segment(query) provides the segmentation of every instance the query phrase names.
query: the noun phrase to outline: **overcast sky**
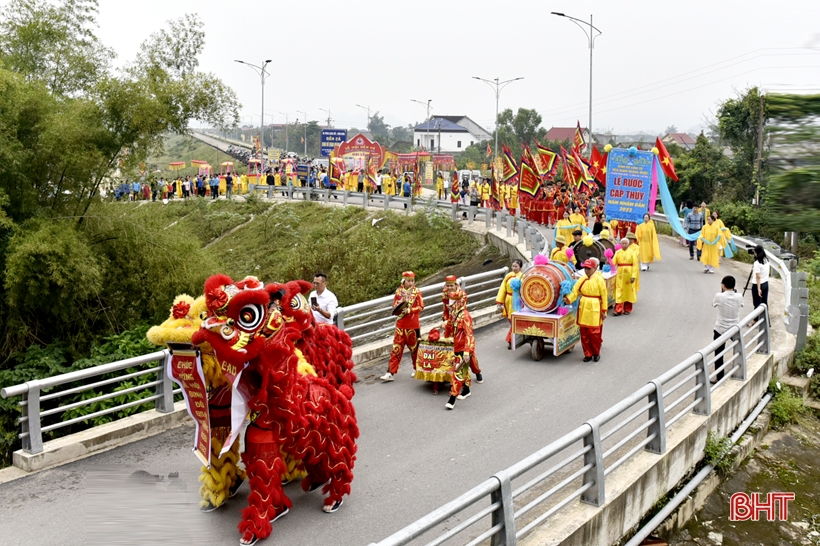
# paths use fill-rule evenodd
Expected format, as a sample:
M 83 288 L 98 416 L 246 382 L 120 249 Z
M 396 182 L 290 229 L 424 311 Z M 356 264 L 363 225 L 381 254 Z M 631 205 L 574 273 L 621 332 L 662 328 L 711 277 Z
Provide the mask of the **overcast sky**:
M 501 94 L 500 108 L 534 108 L 541 114 L 543 127 L 588 125 L 589 55 L 585 33 L 568 19 L 550 15 L 551 10 L 589 20 L 604 33 L 595 40 L 593 83 L 593 129 L 625 133 L 643 131 L 654 133 L 674 124 L 680 131 L 697 131 L 720 101 L 756 84 L 769 91 L 820 92 L 820 0 L 691 0 L 687 1 L 635 0 L 627 2 L 491 0 L 336 1 L 184 0 L 100 0 L 99 38 L 118 53 L 118 65 L 133 58 L 141 42 L 167 20 L 195 12 L 203 19 L 206 44 L 199 68 L 215 74 L 235 89 L 242 106 L 243 123 L 258 125 L 261 108 L 261 82 L 251 69 L 232 61 L 239 59 L 256 64 L 273 58 L 273 69 L 265 87 L 265 112 L 268 123 L 305 118 L 296 111 L 306 111 L 310 120 L 326 120 L 328 109 L 336 127 L 365 127 L 368 114 L 356 103 L 380 112 L 390 126 L 422 122 L 427 110 L 410 100 L 431 101 L 433 115 L 466 115 L 491 131 L 495 116 L 495 93 L 488 85 L 470 78 L 525 78 L 510 84 Z

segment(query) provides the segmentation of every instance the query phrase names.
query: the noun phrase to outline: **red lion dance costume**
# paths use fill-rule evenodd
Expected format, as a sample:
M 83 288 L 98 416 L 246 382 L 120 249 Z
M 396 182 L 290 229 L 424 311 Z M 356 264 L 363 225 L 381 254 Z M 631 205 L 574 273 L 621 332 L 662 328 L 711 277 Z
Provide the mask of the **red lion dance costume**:
M 317 327 L 303 294 L 311 286 L 301 281 L 264 286 L 252 276 L 236 283 L 226 275 L 215 275 L 206 280 L 205 291 L 208 315 L 191 340 L 195 344 L 210 343 L 221 367 L 237 371 L 234 388 L 246 401 L 253 420 L 245 434 L 245 451 L 242 456 L 251 489 L 239 526 L 242 546 L 270 536 L 272 521 L 293 506 L 282 489 L 281 477 L 286 469 L 283 455 L 298 461 L 307 475 L 302 482 L 302 490 L 311 491 L 323 486 L 325 512 L 334 512 L 341 506 L 344 495 L 349 494 L 357 448 L 358 427 L 352 402 L 354 376 L 352 370 L 350 337 L 333 326 Z M 300 373 L 306 366 L 312 373 Z M 305 354 L 316 360 L 307 362 Z

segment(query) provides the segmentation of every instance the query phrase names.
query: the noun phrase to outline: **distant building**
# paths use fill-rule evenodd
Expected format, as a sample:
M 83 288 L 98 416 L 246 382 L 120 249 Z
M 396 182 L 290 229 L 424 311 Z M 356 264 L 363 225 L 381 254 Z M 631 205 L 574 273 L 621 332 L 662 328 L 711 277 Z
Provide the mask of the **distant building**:
M 463 151 L 466 147 L 491 138 L 490 133 L 466 116 L 433 116 L 429 121 L 415 126 L 413 134 L 413 144 L 417 150 L 423 148 L 428 151 L 453 153 Z
M 562 141 L 567 140 L 571 143 L 573 142 L 576 130 L 576 127 L 552 127 L 547 131 L 546 138 L 547 140 L 556 141 Z M 595 144 L 597 143 L 597 138 L 594 134 L 591 141 L 590 136 L 590 131 L 586 128 L 581 128 L 582 134 L 585 142 Z
M 696 139 L 685 133 L 668 133 L 660 139 L 665 145 L 676 144 L 684 149 L 689 150 L 693 149 L 696 144 Z

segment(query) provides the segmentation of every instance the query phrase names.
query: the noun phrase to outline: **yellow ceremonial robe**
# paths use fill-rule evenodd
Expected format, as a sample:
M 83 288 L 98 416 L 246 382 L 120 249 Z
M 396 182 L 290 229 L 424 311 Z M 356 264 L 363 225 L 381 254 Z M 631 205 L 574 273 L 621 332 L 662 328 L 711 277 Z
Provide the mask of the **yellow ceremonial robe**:
M 639 243 L 639 254 L 640 262 L 645 263 L 651 263 L 656 260 L 661 261 L 661 256 L 659 248 L 659 243 L 654 223 L 650 218 L 649 222 L 639 224 L 636 229 L 636 233 Z
M 503 305 L 502 316 L 506 317 L 510 317 L 513 311 L 512 306 L 513 289 L 510 285 L 511 281 L 516 278 L 521 278 L 522 274 L 519 270 L 517 274 L 511 271 L 510 271 L 503 280 L 497 294 L 496 300 L 496 304 Z
M 570 214 L 570 221 L 572 224 L 586 227 L 587 223 L 586 218 L 581 214 L 576 214 L 572 213 L 574 214 Z
M 606 312 L 608 298 L 607 293 L 606 282 L 599 272 L 595 272 L 591 277 L 584 276 L 576 282 L 571 293 L 567 296 L 570 304 L 580 297 L 579 305 L 577 311 L 577 323 L 579 326 L 594 327 L 602 326 L 602 312 Z
M 566 264 L 570 261 L 566 253 L 567 245 L 562 248 L 557 248 L 557 247 L 553 249 L 550 255 L 550 261 L 556 261 L 561 262 Z
M 722 241 L 721 233 L 719 228 L 715 223 L 704 225 L 697 241 L 697 248 L 702 251 L 701 258 L 701 262 L 706 266 L 719 267 L 719 246 Z
M 621 303 L 628 302 L 635 303 L 637 300 L 637 281 L 639 270 L 639 266 L 637 253 L 631 251 L 631 247 L 625 250 L 623 249 L 616 251 L 613 260 L 617 267 L 615 282 L 615 303 Z M 635 283 L 630 282 L 632 278 L 636 279 Z
M 572 233 L 574 230 L 574 228 L 568 227 L 573 225 L 572 220 L 560 219 L 556 224 L 556 232 L 557 236 L 563 236 L 568 245 L 573 241 Z

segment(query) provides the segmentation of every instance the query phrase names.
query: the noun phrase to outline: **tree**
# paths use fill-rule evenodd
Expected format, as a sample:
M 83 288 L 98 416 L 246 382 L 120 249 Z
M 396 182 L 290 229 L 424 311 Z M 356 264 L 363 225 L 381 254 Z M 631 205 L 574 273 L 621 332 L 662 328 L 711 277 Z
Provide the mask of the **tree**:
M 754 197 L 757 189 L 764 193 L 767 182 L 765 174 L 766 170 L 766 150 L 762 150 L 761 173 L 757 172 L 757 161 L 758 145 L 766 140 L 766 134 L 764 129 L 762 142 L 759 139 L 761 119 L 765 124 L 766 119 L 765 108 L 761 116 L 762 98 L 757 87 L 753 87 L 737 98 L 724 101 L 719 107 L 717 116 L 721 139 L 733 149 L 734 174 L 732 187 L 725 193 L 733 199 L 748 202 Z M 756 181 L 760 177 L 760 188 Z
M 673 183 L 672 191 L 673 195 L 681 199 L 690 199 L 699 203 L 703 201 L 709 203 L 713 201 L 722 181 L 726 179 L 731 167 L 731 161 L 724 156 L 722 150 L 717 146 L 713 144 L 701 133 L 697 138 L 695 147 L 689 153 L 682 153 L 675 161 L 676 169 L 679 179 L 678 183 Z
M 502 143 L 516 153 L 520 150 L 520 146 L 525 144 L 532 147 L 536 139 L 543 140 L 546 135 L 546 130 L 540 127 L 542 119 L 535 109 L 531 109 L 519 108 L 514 116 L 512 109 L 506 109 L 499 114 L 497 121 L 497 129 L 499 140 L 499 147 Z
M 670 125 L 669 127 L 668 125 L 664 131 L 664 135 L 665 135 L 673 133 L 677 133 L 678 131 L 677 127 L 674 125 Z
M 375 137 L 387 138 L 389 136 L 390 126 L 384 123 L 383 116 L 379 116 L 379 112 L 377 111 L 370 117 L 367 128 L 369 132 Z
M 199 54 L 204 44 L 201 25 L 196 16 L 185 16 L 144 41 L 137 59 L 116 75 L 106 70 L 110 51 L 99 44 L 91 29 L 96 17 L 96 0 L 61 0 L 55 5 L 39 0 L 12 0 L 0 17 L 0 149 L 0 265 L 5 283 L 0 288 L 0 321 L 7 326 L 0 341 L 0 362 L 30 344 L 58 340 L 79 345 L 153 315 L 149 305 L 136 301 L 134 282 L 146 293 L 158 277 L 168 275 L 168 290 L 194 285 L 200 274 L 173 260 L 197 248 L 188 241 L 176 241 L 164 236 L 159 225 L 146 233 L 143 226 L 125 225 L 117 218 L 100 230 L 88 209 L 98 200 L 101 184 L 117 170 L 132 180 L 138 179 L 143 161 L 162 146 L 166 133 L 187 134 L 190 121 L 197 119 L 218 127 L 233 127 L 238 122 L 238 105 L 234 92 L 215 76 L 197 71 Z M 122 315 L 130 318 L 126 323 L 116 322 Z
M 9 70 L 22 74 L 28 79 L 41 81 L 56 95 L 74 95 L 89 91 L 98 79 L 105 74 L 114 55 L 112 50 L 101 45 L 91 29 L 97 26 L 96 19 L 98 8 L 98 0 L 61 0 L 56 5 L 42 0 L 11 0 L 3 10 L 0 22 L 0 49 L 4 64 Z

